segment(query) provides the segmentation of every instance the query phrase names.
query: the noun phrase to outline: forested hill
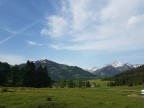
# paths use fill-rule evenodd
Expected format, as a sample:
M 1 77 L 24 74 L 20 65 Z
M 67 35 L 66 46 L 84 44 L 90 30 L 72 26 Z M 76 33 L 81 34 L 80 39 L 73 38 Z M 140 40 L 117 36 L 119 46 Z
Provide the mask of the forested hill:
M 144 65 L 142 66 L 141 66 L 135 69 L 128 71 L 125 72 L 114 76 L 113 79 L 114 79 L 114 83 L 110 83 L 113 85 L 117 85 L 115 86 L 120 85 L 129 85 L 130 86 L 135 85 L 139 85 L 144 83 Z
M 23 68 L 20 68 L 18 65 L 12 66 L 7 63 L 4 63 L 0 62 L 0 86 L 13 86 L 13 87 L 17 86 L 34 87 L 50 87 L 52 83 L 51 78 L 50 79 L 49 74 L 46 67 L 41 65 L 38 65 L 40 66 L 36 68 L 34 63 L 29 61 L 27 61 L 27 62 Z
M 76 66 L 70 66 L 62 64 L 56 63 L 56 62 L 45 59 L 46 60 L 40 60 L 34 61 L 35 66 L 38 67 L 40 66 L 38 65 L 46 66 L 48 70 L 50 76 L 53 80 L 68 79 L 88 79 L 93 78 L 96 76 L 94 75 L 93 74 L 82 69 Z M 22 65 L 19 66 L 22 67 L 26 64 L 22 64 Z

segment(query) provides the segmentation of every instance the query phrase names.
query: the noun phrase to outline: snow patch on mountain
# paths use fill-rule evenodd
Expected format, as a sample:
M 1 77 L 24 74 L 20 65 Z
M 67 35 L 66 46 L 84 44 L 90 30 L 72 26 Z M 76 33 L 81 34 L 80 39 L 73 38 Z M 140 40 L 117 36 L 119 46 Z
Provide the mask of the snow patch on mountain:
M 111 63 L 111 66 L 116 67 L 120 67 L 124 65 L 125 64 L 120 63 L 122 62 L 117 62 L 115 61 Z
M 94 67 L 86 69 L 86 71 L 93 73 L 94 72 L 98 70 L 100 68 L 96 67 Z
M 124 64 L 120 62 L 115 61 L 110 64 L 107 64 L 105 65 L 101 68 L 95 67 L 87 69 L 87 71 L 88 71 L 98 76 L 102 77 L 106 77 L 115 75 L 125 71 L 133 69 L 138 67 L 142 65 L 136 64 L 132 64 L 126 63 Z

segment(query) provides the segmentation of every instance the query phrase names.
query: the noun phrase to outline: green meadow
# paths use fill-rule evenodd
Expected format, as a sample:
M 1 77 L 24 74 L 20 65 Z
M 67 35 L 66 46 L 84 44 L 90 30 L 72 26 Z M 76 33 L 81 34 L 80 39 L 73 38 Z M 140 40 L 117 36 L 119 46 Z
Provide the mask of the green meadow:
M 104 81 L 100 79 L 92 79 L 94 80 L 89 80 L 89 81 L 91 84 L 94 83 L 97 85 L 100 85 L 100 87 L 107 87 L 109 82 L 110 81 Z
M 26 88 L 22 87 L 10 88 L 5 88 L 1 87 L 0 90 L 0 108 L 143 108 L 144 104 L 144 99 L 140 94 L 140 90 L 144 87 L 142 86 L 137 86 L 129 87 L 125 86 L 113 87 L 107 87 L 105 83 L 107 83 L 99 80 L 95 81 L 98 82 L 104 86 L 102 86 L 94 88 Z

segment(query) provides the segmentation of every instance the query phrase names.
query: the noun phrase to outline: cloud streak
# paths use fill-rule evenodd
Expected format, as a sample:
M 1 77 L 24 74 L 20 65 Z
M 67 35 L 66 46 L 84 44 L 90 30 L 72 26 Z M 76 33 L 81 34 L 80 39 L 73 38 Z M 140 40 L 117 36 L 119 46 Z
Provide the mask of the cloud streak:
M 12 35 L 9 36 L 1 41 L 0 40 L 0 45 L 4 44 L 6 42 L 19 34 L 20 34 L 25 31 L 32 27 L 33 26 L 39 22 L 35 22 L 33 23 L 32 23 L 26 26 L 17 32 L 12 32 Z M 6 30 L 9 32 L 10 32 L 7 28 Z
M 144 12 L 142 11 L 144 8 L 142 5 L 144 2 L 143 0 L 126 0 L 128 1 L 122 0 L 117 1 L 115 0 L 106 0 L 108 1 L 102 0 L 62 0 L 61 7 L 59 10 L 60 15 L 55 15 L 47 16 L 46 21 L 47 21 L 45 27 L 41 30 L 41 34 L 50 37 L 54 40 L 60 39 L 53 44 L 49 46 L 57 50 L 110 50 L 115 51 L 119 50 L 120 51 L 129 50 L 142 49 L 144 48 L 144 44 L 142 40 L 144 40 L 144 36 L 143 38 L 144 32 L 143 33 L 144 25 Z
M 35 46 L 42 46 L 43 44 L 32 41 L 28 40 L 26 41 L 28 45 Z

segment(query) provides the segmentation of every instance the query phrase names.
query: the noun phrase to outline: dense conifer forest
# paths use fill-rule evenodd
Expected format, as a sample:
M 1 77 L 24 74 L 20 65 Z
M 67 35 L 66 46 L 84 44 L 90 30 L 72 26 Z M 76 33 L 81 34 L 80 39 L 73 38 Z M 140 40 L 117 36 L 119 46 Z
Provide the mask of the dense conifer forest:
M 115 86 L 126 85 L 131 86 L 136 85 L 140 85 L 144 83 L 144 65 L 142 66 L 141 66 L 135 69 L 121 73 L 121 74 L 116 75 L 112 78 L 110 79 L 112 80 L 109 84 L 109 86 Z
M 0 62 L 0 86 L 11 86 L 15 87 L 17 86 L 34 87 L 38 87 L 36 88 L 43 87 L 50 87 L 52 83 L 51 78 L 50 79 L 49 74 L 47 69 L 44 65 L 44 68 L 41 64 L 37 69 L 35 66 L 33 62 L 27 61 L 26 65 L 22 68 L 21 69 L 18 65 L 12 66 L 7 63 L 4 63 Z

